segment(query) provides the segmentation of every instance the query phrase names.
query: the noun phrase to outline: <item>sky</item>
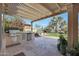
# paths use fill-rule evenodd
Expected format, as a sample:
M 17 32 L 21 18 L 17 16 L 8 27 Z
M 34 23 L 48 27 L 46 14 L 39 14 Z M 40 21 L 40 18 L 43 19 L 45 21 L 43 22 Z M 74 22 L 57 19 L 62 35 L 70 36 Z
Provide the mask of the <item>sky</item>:
M 43 19 L 42 19 L 33 23 L 33 24 L 34 29 L 36 24 L 41 26 L 46 27 L 49 23 L 51 21 L 52 17 L 47 18 Z M 63 17 L 63 18 L 68 24 L 68 13 L 67 12 L 63 13 L 55 16 L 59 16 Z
M 43 27 L 46 27 L 49 23 L 53 17 L 49 17 L 49 18 L 42 19 L 33 23 L 33 27 L 34 29 L 36 24 Z M 68 24 L 68 13 L 67 12 L 63 13 L 55 16 L 59 16 L 63 17 L 63 18 Z M 23 23 L 27 24 L 31 24 L 31 19 L 26 19 L 22 18 L 23 22 Z M 11 19 L 12 17 L 13 16 L 9 16 L 7 17 Z

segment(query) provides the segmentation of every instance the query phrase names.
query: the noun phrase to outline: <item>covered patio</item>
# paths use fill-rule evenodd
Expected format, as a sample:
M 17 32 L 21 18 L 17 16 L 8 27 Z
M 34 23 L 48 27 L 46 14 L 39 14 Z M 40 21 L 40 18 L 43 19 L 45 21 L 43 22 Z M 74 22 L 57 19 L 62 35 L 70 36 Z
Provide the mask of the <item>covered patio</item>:
M 0 3 L 0 8 L 1 6 L 0 11 L 0 49 L 1 55 L 8 55 L 7 53 L 10 53 L 9 51 L 10 51 L 11 50 L 11 52 L 12 53 L 15 51 L 12 51 L 11 49 L 13 49 L 17 48 L 16 51 L 22 51 L 26 52 L 25 56 L 26 54 L 27 56 L 27 51 L 30 56 L 31 55 L 61 55 L 58 51 L 57 53 L 56 46 L 56 45 L 52 47 L 51 48 L 51 43 L 53 43 L 54 41 L 55 40 L 51 41 L 50 38 L 40 37 L 41 38 L 36 38 L 32 37 L 35 38 L 31 41 L 21 41 L 21 45 L 20 46 L 9 49 L 7 48 L 6 47 L 6 40 L 5 36 L 4 29 L 3 25 L 5 20 L 4 19 L 4 15 L 7 15 L 5 14 L 15 16 L 19 16 L 23 18 L 31 19 L 32 20 L 31 23 L 31 31 L 34 29 L 32 28 L 33 22 L 49 17 L 50 17 L 66 12 L 68 12 L 68 48 L 74 48 L 78 43 L 78 16 L 79 4 L 72 4 L 56 3 L 25 3 L 27 4 L 23 3 L 9 3 L 11 4 L 7 3 L 6 4 L 5 3 L 1 4 Z M 44 40 L 44 39 L 48 39 L 48 41 L 48 43 L 47 42 L 46 44 L 47 40 Z M 28 43 L 32 43 L 31 44 L 29 47 Z M 41 44 L 40 43 L 41 40 L 41 43 L 43 42 L 42 46 Z M 32 50 L 29 49 L 33 49 L 32 48 L 32 45 L 34 49 Z M 40 44 L 41 46 L 41 50 L 40 48 Z M 29 52 L 28 51 L 28 50 L 31 50 Z M 15 53 L 12 55 L 17 54 Z M 56 43 L 52 44 L 54 45 Z M 50 44 L 48 44 L 49 43 L 50 41 Z M 50 46 L 45 46 L 48 45 Z M 57 44 L 57 41 L 56 42 Z M 36 52 L 37 51 L 39 52 Z M 35 54 L 34 53 L 35 51 Z
M 34 39 L 34 40 L 30 40 L 30 41 L 22 41 L 20 45 L 17 45 L 12 47 L 8 47 L 8 48 L 6 48 L 6 53 L 7 53 L 7 55 L 12 56 L 12 55 L 18 55 L 19 53 L 23 53 L 22 55 L 19 55 L 19 56 L 62 56 L 62 54 L 57 50 L 57 39 L 54 39 L 55 38 L 39 37 Z M 24 55 L 23 55 L 24 54 Z

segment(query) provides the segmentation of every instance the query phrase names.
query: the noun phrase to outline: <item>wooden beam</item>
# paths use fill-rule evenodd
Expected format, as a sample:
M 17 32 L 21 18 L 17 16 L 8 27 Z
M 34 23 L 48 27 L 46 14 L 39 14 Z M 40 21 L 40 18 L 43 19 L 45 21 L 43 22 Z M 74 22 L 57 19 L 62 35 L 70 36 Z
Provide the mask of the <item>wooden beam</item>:
M 33 21 L 33 22 L 37 21 L 50 17 L 63 13 L 68 11 L 66 10 L 62 10 L 64 11 L 55 12 L 57 13 L 52 13 L 52 14 L 41 18 Z
M 72 5 L 68 7 L 68 47 L 70 48 L 74 48 L 78 43 L 78 15 L 79 5 L 75 4 L 72 4 Z
M 51 17 L 62 13 L 67 12 L 67 7 L 72 5 L 66 5 L 68 6 L 64 6 L 60 9 L 58 9 L 52 12 L 52 14 L 44 17 L 42 17 L 33 21 L 33 22 L 44 19 L 45 18 Z

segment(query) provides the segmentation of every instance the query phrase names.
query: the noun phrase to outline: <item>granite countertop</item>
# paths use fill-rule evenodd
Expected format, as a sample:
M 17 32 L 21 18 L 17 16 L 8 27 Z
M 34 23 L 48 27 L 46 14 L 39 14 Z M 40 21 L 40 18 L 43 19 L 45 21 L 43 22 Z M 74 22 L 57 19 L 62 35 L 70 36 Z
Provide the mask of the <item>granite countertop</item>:
M 24 32 L 20 31 L 22 32 L 18 32 L 15 34 L 24 34 L 33 33 L 31 32 Z

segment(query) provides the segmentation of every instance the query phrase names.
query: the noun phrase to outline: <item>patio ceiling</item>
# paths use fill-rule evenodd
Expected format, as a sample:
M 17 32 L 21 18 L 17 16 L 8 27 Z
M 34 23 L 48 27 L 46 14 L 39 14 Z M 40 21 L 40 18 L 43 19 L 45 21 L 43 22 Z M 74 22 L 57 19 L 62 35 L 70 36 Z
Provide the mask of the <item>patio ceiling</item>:
M 31 21 L 35 21 L 48 17 L 53 16 L 60 13 L 67 11 L 67 6 L 71 5 L 72 4 L 58 3 L 6 3 L 8 4 L 4 4 L 4 12 L 9 15 L 13 15 L 14 17 L 14 15 L 19 16 L 25 18 L 33 20 Z M 1 5 L 0 4 L 0 6 L 1 6 Z

